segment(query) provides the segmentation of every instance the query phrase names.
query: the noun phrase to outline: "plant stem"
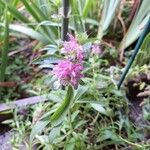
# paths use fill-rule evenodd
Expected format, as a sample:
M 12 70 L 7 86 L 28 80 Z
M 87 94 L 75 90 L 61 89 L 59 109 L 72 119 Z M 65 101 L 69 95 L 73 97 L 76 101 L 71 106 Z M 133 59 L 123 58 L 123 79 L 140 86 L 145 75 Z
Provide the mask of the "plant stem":
M 69 122 L 71 130 L 72 131 L 73 131 L 73 127 L 71 117 L 71 110 L 69 108 L 68 117 Z
M 130 145 L 138 147 L 138 148 L 142 148 L 142 145 L 135 143 L 129 141 L 125 139 L 120 136 L 119 137 L 119 138 Z
M 67 39 L 68 28 L 69 20 L 68 14 L 69 10 L 69 0 L 64 0 L 62 1 L 63 5 L 63 13 L 62 24 L 62 28 L 61 37 L 63 41 L 66 41 Z
M 7 65 L 8 55 L 9 41 L 9 29 L 8 18 L 7 11 L 7 7 L 6 5 L 5 14 L 5 22 L 4 37 L 4 46 L 2 52 L 2 61 L 0 69 L 0 82 L 3 82 L 5 79 L 5 73 Z

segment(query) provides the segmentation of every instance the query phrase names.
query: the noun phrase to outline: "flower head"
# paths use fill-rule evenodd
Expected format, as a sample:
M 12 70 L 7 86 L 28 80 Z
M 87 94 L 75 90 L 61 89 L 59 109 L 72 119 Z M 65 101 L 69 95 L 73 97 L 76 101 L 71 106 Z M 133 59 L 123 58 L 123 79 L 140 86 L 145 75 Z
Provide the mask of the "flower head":
M 76 88 L 78 85 L 78 83 L 81 77 L 82 79 L 83 75 L 84 74 L 81 74 L 82 69 L 83 71 L 83 67 L 80 65 L 82 64 L 74 63 L 72 61 L 65 59 L 67 60 L 63 60 L 59 61 L 60 62 L 56 65 L 55 66 L 52 72 L 58 79 L 62 85 L 67 85 L 69 83 Z
M 82 46 L 78 44 L 77 39 L 76 41 L 75 37 L 70 34 L 68 34 L 69 40 L 70 41 L 67 41 L 63 42 L 63 47 L 61 51 L 63 51 L 61 52 L 67 56 L 67 58 L 70 58 L 78 61 L 82 61 L 84 56 L 83 54 L 83 50 Z
M 100 54 L 102 52 L 101 47 L 97 44 L 93 44 L 91 48 L 92 53 L 95 54 Z

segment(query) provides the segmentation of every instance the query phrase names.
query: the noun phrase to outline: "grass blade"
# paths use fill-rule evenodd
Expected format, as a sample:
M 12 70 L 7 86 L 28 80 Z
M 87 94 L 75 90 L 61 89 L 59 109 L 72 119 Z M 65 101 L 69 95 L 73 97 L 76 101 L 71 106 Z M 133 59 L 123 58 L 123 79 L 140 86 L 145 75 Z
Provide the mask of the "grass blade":
M 27 19 L 29 18 L 27 18 L 20 13 L 17 9 L 8 3 L 1 0 L 0 1 L 0 5 L 4 10 L 5 6 L 6 5 L 7 5 L 9 12 L 14 15 L 15 18 L 20 20 L 21 21 L 25 23 L 29 23 L 31 22 Z
M 48 16 L 47 18 L 45 15 L 38 7 L 35 3 L 31 1 L 31 3 L 30 3 L 26 0 L 21 0 L 21 1 L 24 5 L 28 11 L 32 16 L 38 23 L 43 21 L 48 20 Z M 41 26 L 41 32 L 45 33 L 49 39 L 53 42 L 55 42 L 54 39 L 55 35 L 51 29 L 46 26 Z
M 110 0 L 112 1 L 108 0 L 105 0 L 104 3 L 102 15 L 102 18 L 100 20 L 98 32 L 97 36 L 100 40 L 106 32 L 106 31 L 110 25 L 115 15 L 117 9 L 120 2 L 120 0 Z
M 71 0 L 70 2 L 73 16 L 74 24 L 74 25 L 76 32 L 85 32 L 85 28 L 83 20 L 81 16 L 82 14 L 81 15 L 79 9 L 81 6 L 80 1 L 76 0 Z
M 132 22 L 127 32 L 127 33 L 122 40 L 120 45 L 120 49 L 121 51 L 126 48 L 136 40 L 139 36 L 143 30 L 143 29 L 140 28 L 140 26 L 142 26 L 146 24 L 150 16 L 150 9 L 149 0 L 143 0 L 141 5 L 137 14 L 132 21 Z
M 88 13 L 91 8 L 92 4 L 94 1 L 90 0 L 86 0 L 85 5 L 83 9 L 82 15 L 84 18 L 87 17 Z
M 31 37 L 32 38 L 37 40 L 43 43 L 44 44 L 48 44 L 49 43 L 49 39 L 45 38 L 45 36 L 37 31 L 36 31 L 31 28 L 19 25 L 11 25 L 9 26 L 10 30 L 11 30 L 19 32 Z
M 0 71 L 0 82 L 3 82 L 5 79 L 5 73 L 7 65 L 8 56 L 9 42 L 9 29 L 8 16 L 7 11 L 7 7 L 6 5 L 5 12 L 5 21 L 4 36 L 4 46 L 2 52 L 2 61 Z

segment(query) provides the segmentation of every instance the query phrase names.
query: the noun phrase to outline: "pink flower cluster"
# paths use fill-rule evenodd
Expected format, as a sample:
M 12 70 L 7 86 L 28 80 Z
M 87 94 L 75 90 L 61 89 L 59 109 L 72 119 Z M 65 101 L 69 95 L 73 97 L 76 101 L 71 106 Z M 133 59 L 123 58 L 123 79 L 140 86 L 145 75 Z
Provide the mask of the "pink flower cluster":
M 92 45 L 91 50 L 93 54 L 98 54 L 102 53 L 101 47 L 97 44 L 96 43 Z
M 62 85 L 67 85 L 68 83 L 68 82 L 76 88 L 78 85 L 78 83 L 81 77 L 83 77 L 83 75 L 81 73 L 82 69 L 83 71 L 83 66 L 81 66 L 81 65 L 77 63 L 73 63 L 72 61 L 65 59 L 67 60 L 63 60 L 59 61 L 59 63 L 54 67 L 53 72 L 54 74 L 58 79 Z
M 78 44 L 77 40 L 74 38 L 76 37 L 74 37 L 70 34 L 68 34 L 69 40 L 70 41 L 67 41 L 63 42 L 63 47 L 61 51 L 62 51 L 62 53 L 66 55 L 66 57 L 70 59 L 70 58 L 74 60 L 81 61 L 82 61 L 84 56 L 83 51 L 83 50 L 82 46 Z
M 63 44 L 62 52 L 65 56 L 65 59 L 58 62 L 57 66 L 56 64 L 52 72 L 55 76 L 60 82 L 64 86 L 70 83 L 70 84 L 76 88 L 77 88 L 79 81 L 83 76 L 83 74 L 81 73 L 83 69 L 83 51 L 82 46 L 79 45 L 77 41 L 72 35 L 68 34 L 69 38 L 69 41 L 65 41 Z

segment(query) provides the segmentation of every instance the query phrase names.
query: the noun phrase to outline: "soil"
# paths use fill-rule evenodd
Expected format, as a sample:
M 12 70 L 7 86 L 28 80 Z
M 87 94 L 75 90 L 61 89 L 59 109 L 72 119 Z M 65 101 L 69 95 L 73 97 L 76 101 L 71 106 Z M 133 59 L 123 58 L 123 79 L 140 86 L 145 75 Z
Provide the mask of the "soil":
M 141 74 L 137 76 L 132 79 L 129 80 L 126 85 L 127 89 L 127 96 L 129 100 L 130 106 L 129 106 L 130 108 L 129 117 L 132 122 L 137 126 L 141 127 L 143 125 L 150 126 L 150 122 L 149 121 L 144 119 L 142 115 L 142 105 L 141 105 L 145 98 L 148 98 L 148 96 L 144 96 L 138 97 L 138 94 L 145 91 L 146 88 L 149 84 L 150 86 L 150 79 L 147 77 L 150 75 L 146 74 Z M 146 134 L 144 135 L 146 140 L 149 140 L 150 139 L 150 135 L 149 131 L 143 131 L 143 134 Z M 139 86 L 141 82 L 145 82 L 146 83 L 143 89 L 141 91 Z

